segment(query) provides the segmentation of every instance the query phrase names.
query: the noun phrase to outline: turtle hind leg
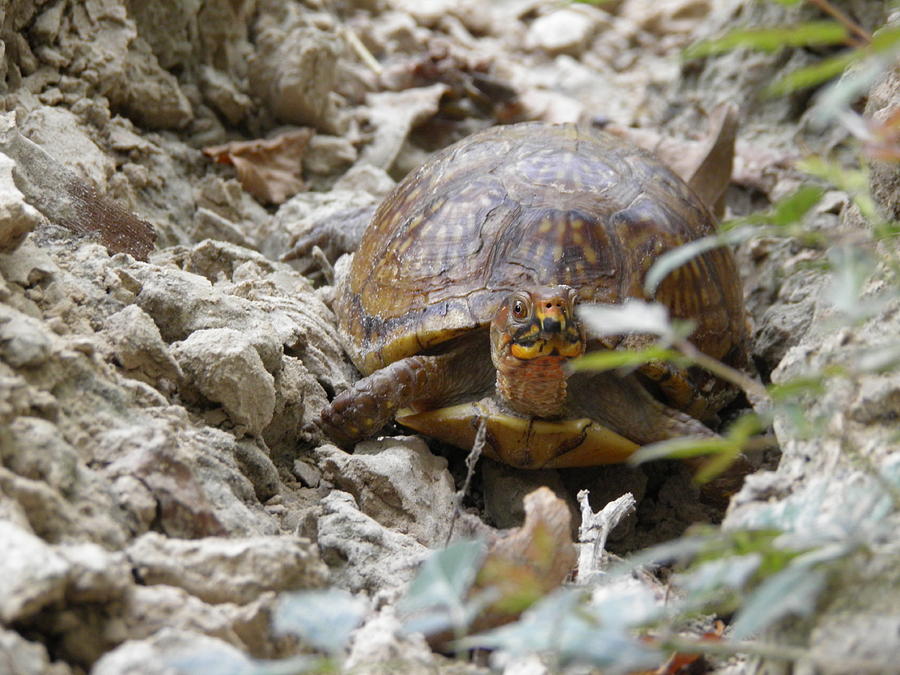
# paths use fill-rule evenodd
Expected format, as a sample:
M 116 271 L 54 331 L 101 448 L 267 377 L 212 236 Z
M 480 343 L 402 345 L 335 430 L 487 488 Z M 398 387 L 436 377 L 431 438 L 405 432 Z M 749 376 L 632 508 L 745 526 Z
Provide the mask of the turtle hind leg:
M 653 397 L 641 383 L 636 375 L 619 376 L 611 372 L 590 374 L 576 374 L 569 381 L 570 400 L 578 412 L 614 430 L 623 436 L 641 445 L 683 436 L 697 436 L 712 437 L 717 434 L 698 420 L 683 412 L 668 406 Z

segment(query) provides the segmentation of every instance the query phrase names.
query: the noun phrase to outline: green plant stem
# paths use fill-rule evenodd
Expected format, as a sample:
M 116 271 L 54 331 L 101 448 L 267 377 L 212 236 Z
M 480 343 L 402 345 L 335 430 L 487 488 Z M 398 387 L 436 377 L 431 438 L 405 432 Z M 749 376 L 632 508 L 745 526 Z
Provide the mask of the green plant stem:
M 739 387 L 745 392 L 752 403 L 759 404 L 769 407 L 771 403 L 771 399 L 765 387 L 759 382 L 739 371 L 703 353 L 686 340 L 682 339 L 673 343 L 674 347 L 698 365 L 708 370 L 718 377 Z
M 804 661 L 844 672 L 865 673 L 883 673 L 886 663 L 860 659 L 842 659 L 832 656 L 818 655 L 804 648 L 753 641 L 718 641 L 686 638 L 679 636 L 672 636 L 662 641 L 662 647 L 681 653 L 696 653 L 729 656 L 742 654 L 783 661 L 797 662 Z
M 856 36 L 851 46 L 858 47 L 867 45 L 871 42 L 872 38 L 870 34 L 858 24 L 827 0 L 810 0 L 810 2 L 842 24 L 852 35 Z

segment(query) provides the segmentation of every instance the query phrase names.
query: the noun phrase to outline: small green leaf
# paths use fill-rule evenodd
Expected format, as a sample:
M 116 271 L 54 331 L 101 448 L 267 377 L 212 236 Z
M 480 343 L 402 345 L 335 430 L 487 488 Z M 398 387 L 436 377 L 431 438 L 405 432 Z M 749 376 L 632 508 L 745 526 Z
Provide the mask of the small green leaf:
M 425 562 L 410 586 L 406 595 L 399 604 L 399 609 L 406 613 L 438 607 L 458 607 L 462 605 L 464 597 L 473 583 L 486 550 L 484 543 L 479 541 L 460 541 L 432 554 Z
M 765 580 L 760 586 L 744 603 L 734 621 L 732 637 L 736 640 L 746 639 L 778 621 L 790 615 L 808 616 L 814 611 L 816 600 L 826 581 L 826 574 L 822 570 L 803 565 L 793 564 Z
M 693 44 L 684 51 L 683 58 L 690 59 L 726 52 L 742 47 L 767 52 L 774 52 L 784 47 L 798 47 L 818 45 L 828 45 L 845 43 L 848 37 L 846 29 L 835 21 L 826 20 L 805 23 L 783 27 L 770 27 L 754 29 L 739 29 L 730 32 L 720 38 Z
M 830 57 L 806 67 L 796 70 L 775 81 L 764 90 L 764 95 L 771 97 L 782 96 L 801 89 L 818 85 L 840 75 L 848 66 L 862 59 L 862 53 L 857 50 L 850 50 L 834 56 Z
M 273 617 L 273 624 L 277 633 L 297 635 L 305 643 L 317 649 L 332 654 L 340 653 L 347 645 L 351 632 L 357 627 L 364 617 L 367 607 L 366 603 L 347 592 L 337 589 L 285 593 L 280 596 Z
M 615 350 L 591 352 L 573 361 L 570 366 L 573 371 L 586 371 L 601 372 L 620 368 L 637 367 L 653 361 L 666 361 L 681 366 L 687 365 L 688 361 L 683 355 L 676 351 L 658 346 L 654 346 L 641 350 Z
M 687 458 L 711 454 L 728 453 L 734 451 L 734 442 L 728 438 L 718 437 L 680 437 L 646 445 L 642 447 L 629 457 L 628 463 L 635 465 L 664 458 Z
M 810 175 L 823 179 L 849 194 L 868 222 L 877 223 L 880 219 L 869 189 L 869 180 L 868 171 L 864 168 L 853 170 L 849 169 L 835 161 L 830 161 L 818 156 L 810 156 L 796 163 L 798 169 Z
M 806 185 L 799 188 L 794 192 L 776 203 L 768 219 L 771 224 L 782 227 L 793 225 L 801 221 L 806 215 L 821 199 L 824 194 L 824 190 L 818 186 Z
M 701 238 L 665 252 L 659 256 L 647 273 L 644 283 L 644 290 L 647 295 L 652 297 L 656 292 L 660 283 L 674 270 L 706 252 L 720 247 L 741 243 L 757 233 L 753 227 L 745 226 Z
M 518 622 L 478 635 L 467 638 L 458 643 L 461 648 L 483 647 L 504 650 L 513 654 L 521 654 L 545 652 L 555 654 L 561 664 L 589 664 L 618 672 L 658 666 L 663 659 L 662 653 L 644 646 L 637 637 L 631 635 L 623 624 L 617 622 L 624 612 L 617 612 L 601 603 L 596 607 L 586 603 L 582 593 L 568 589 L 560 589 L 542 600 L 526 612 Z M 634 618 L 660 615 L 653 607 L 644 607 L 643 602 L 656 602 L 645 592 L 642 597 L 613 598 L 609 600 L 619 606 L 623 600 L 628 602 L 630 612 L 624 613 Z
M 779 402 L 792 399 L 803 394 L 809 394 L 816 395 L 824 393 L 826 389 L 826 378 L 822 375 L 816 375 L 793 378 L 782 383 L 769 385 L 768 389 L 769 393 L 773 400 Z
M 762 560 L 762 555 L 758 552 L 741 555 L 734 555 L 705 561 L 685 572 L 676 575 L 677 586 L 691 595 L 701 596 L 698 599 L 719 593 L 723 589 L 729 589 L 738 590 L 744 587 L 760 567 Z
M 864 286 L 874 270 L 874 262 L 867 250 L 853 246 L 840 246 L 830 250 L 829 257 L 832 264 L 832 275 L 827 291 L 827 295 L 834 308 L 852 321 L 858 321 L 869 317 L 876 313 L 893 298 L 887 296 L 880 298 L 862 299 Z

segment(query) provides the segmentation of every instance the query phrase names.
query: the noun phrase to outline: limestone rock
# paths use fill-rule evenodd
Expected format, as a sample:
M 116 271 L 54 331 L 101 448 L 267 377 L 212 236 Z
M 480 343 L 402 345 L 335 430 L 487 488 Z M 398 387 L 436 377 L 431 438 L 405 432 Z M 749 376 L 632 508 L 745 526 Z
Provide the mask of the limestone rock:
M 12 675 L 70 675 L 73 671 L 64 663 L 51 663 L 45 647 L 39 643 L 28 642 L 17 633 L 9 630 L 0 629 L 0 664 Z
M 895 220 L 900 220 L 900 171 L 896 161 L 884 161 L 872 160 L 870 164 L 870 180 L 872 195 L 884 217 Z M 884 123 L 896 112 L 898 99 L 900 99 L 900 75 L 894 70 L 888 69 L 885 74 L 873 87 L 867 99 L 865 111 L 867 117 L 876 122 Z
M 201 668 L 211 663 L 216 664 L 223 671 L 236 672 L 253 667 L 253 661 L 239 649 L 222 640 L 194 632 L 165 627 L 151 637 L 143 640 L 130 640 L 104 655 L 91 670 L 92 675 L 124 675 L 137 672 L 143 675 L 185 675 L 192 670 L 190 663 L 201 664 Z M 184 667 L 172 666 L 173 663 L 189 664 Z
M 13 367 L 34 367 L 42 365 L 49 357 L 53 343 L 53 336 L 43 323 L 6 305 L 0 305 L 0 357 Z
M 322 511 L 317 523 L 319 546 L 324 560 L 331 570 L 331 584 L 354 592 L 378 593 L 396 597 L 402 588 L 414 575 L 416 568 L 429 555 L 429 550 L 411 537 L 386 528 L 370 517 L 359 511 L 352 495 L 334 489 L 321 500 Z
M 280 536 L 233 539 L 210 538 L 191 541 L 168 539 L 155 533 L 147 533 L 138 539 L 128 548 L 127 553 L 139 577 L 147 584 L 165 584 L 181 588 L 209 603 L 231 602 L 245 604 L 254 600 L 267 590 L 279 591 L 321 587 L 326 579 L 326 571 L 311 542 L 300 537 Z
M 358 444 L 353 455 L 329 445 L 322 446 L 316 451 L 317 463 L 325 478 L 341 490 L 352 494 L 360 510 L 387 528 L 408 535 L 429 548 L 442 547 L 448 538 L 450 525 L 456 505 L 454 483 L 448 471 L 446 459 L 432 455 L 422 438 L 413 436 L 404 438 L 387 438 Z
M 366 668 L 372 664 L 393 664 L 394 672 L 413 672 L 430 670 L 433 666 L 434 657 L 429 646 L 422 635 L 417 633 L 410 634 L 403 632 L 401 623 L 392 606 L 387 606 L 354 632 L 350 653 L 344 665 L 345 670 L 365 672 Z
M 9 522 L 0 521 L 0 550 L 5 552 L 0 558 L 0 578 L 4 579 L 0 587 L 0 621 L 7 624 L 27 618 L 49 604 L 62 599 L 64 595 L 68 576 L 71 570 L 71 564 L 38 537 Z
M 130 305 L 108 318 L 103 331 L 112 343 L 115 359 L 128 371 L 135 371 L 152 383 L 163 377 L 176 383 L 182 376 L 181 370 L 162 338 L 159 329 L 150 317 L 136 305 Z
M 15 162 L 5 155 L 0 154 L 0 251 L 10 251 L 19 246 L 27 234 L 41 222 L 41 215 L 36 209 L 26 202 L 24 196 L 15 185 L 12 174 Z
M 134 582 L 131 572 L 131 567 L 125 555 L 120 552 L 110 552 L 92 542 L 59 546 L 56 550 L 70 565 L 66 595 L 67 602 L 76 603 L 104 603 L 120 598 Z
M 242 332 L 229 328 L 221 328 L 195 331 L 187 339 L 172 346 L 172 353 L 191 385 L 209 400 L 221 403 L 226 412 L 235 424 L 245 426 L 252 434 L 257 435 L 272 421 L 275 405 L 274 380 L 251 341 Z
M 257 44 L 259 51 L 251 72 L 251 87 L 256 94 L 265 100 L 280 121 L 301 126 L 313 126 L 328 133 L 338 131 L 341 125 L 336 123 L 336 108 L 331 95 L 336 79 L 338 58 L 340 51 L 339 43 L 332 34 L 310 25 L 285 25 L 266 18 L 258 25 Z
M 209 427 L 181 428 L 185 423 L 165 411 L 157 419 L 133 426 L 104 431 L 96 440 L 97 461 L 104 464 L 103 475 L 114 481 L 124 509 L 129 509 L 136 535 L 144 531 L 147 527 L 136 527 L 150 515 L 161 530 L 173 537 L 200 538 L 228 533 L 237 536 L 275 533 L 277 526 L 259 503 L 254 486 L 241 472 L 240 451 L 233 435 Z M 147 514 L 148 498 L 154 502 L 153 510 Z
M 539 49 L 551 54 L 567 53 L 576 54 L 583 50 L 601 25 L 602 15 L 590 7 L 574 7 L 559 9 L 536 19 L 531 25 L 526 36 L 526 45 L 532 49 Z

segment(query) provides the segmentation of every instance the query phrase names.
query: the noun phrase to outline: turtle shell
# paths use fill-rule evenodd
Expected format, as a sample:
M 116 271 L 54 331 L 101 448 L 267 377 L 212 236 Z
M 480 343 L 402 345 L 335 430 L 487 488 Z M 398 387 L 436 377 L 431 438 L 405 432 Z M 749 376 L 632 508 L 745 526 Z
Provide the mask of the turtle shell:
M 602 132 L 565 125 L 526 123 L 487 129 L 441 151 L 396 186 L 379 207 L 338 290 L 335 308 L 352 360 L 365 375 L 401 358 L 423 352 L 459 335 L 488 326 L 500 301 L 511 291 L 564 283 L 578 289 L 580 300 L 615 304 L 629 297 L 656 300 L 667 306 L 674 317 L 694 320 L 698 325 L 691 339 L 700 350 L 721 359 L 742 340 L 744 325 L 741 288 L 731 253 L 723 247 L 706 252 L 669 274 L 652 298 L 643 292 L 644 275 L 662 253 L 715 231 L 709 210 L 684 182 L 652 155 L 617 137 Z

